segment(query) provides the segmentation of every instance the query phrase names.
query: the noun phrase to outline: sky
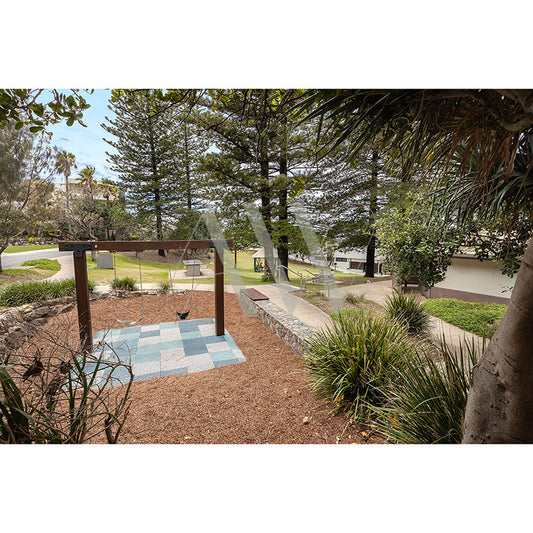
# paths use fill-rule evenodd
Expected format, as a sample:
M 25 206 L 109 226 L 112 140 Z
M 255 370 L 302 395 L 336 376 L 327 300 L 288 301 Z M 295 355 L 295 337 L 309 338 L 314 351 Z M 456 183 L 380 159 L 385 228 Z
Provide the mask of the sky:
M 107 108 L 108 100 L 112 90 L 100 89 L 95 89 L 92 94 L 81 93 L 91 107 L 83 113 L 83 121 L 88 127 L 84 127 L 77 123 L 69 127 L 64 121 L 58 124 L 47 126 L 46 130 L 52 132 L 52 144 L 60 149 L 75 154 L 77 168 L 71 172 L 74 178 L 80 170 L 88 165 L 95 166 L 95 179 L 100 180 L 105 178 L 116 179 L 116 174 L 112 172 L 106 159 L 106 151 L 112 152 L 113 148 L 103 140 L 103 136 L 112 137 L 100 126 L 105 120 L 105 116 L 112 117 L 113 113 Z M 56 175 L 55 181 L 62 182 L 64 178 Z

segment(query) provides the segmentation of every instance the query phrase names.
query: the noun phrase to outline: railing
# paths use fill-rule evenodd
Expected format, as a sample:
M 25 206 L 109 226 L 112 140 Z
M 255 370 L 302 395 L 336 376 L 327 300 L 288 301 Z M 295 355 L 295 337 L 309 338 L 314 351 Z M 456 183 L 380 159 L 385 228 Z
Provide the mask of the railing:
M 302 273 L 301 275 L 300 270 L 296 271 L 293 270 L 283 265 L 278 265 L 277 268 L 279 270 L 284 268 L 287 272 L 287 280 L 289 271 L 299 277 L 300 281 L 300 291 L 306 290 L 305 289 L 305 287 L 307 282 L 309 278 L 304 279 Z

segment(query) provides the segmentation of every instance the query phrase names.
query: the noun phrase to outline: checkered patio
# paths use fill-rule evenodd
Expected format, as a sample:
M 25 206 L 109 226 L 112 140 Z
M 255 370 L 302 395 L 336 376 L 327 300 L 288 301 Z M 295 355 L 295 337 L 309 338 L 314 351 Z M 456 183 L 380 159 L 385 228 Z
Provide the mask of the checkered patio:
M 94 354 L 98 356 L 103 353 L 103 360 L 118 360 L 130 364 L 136 380 L 143 380 L 163 376 L 198 372 L 245 361 L 243 354 L 227 331 L 223 336 L 216 336 L 214 319 L 209 318 L 130 327 L 100 331 L 93 336 Z M 130 376 L 124 368 L 120 367 L 113 372 L 114 378 L 127 380 Z

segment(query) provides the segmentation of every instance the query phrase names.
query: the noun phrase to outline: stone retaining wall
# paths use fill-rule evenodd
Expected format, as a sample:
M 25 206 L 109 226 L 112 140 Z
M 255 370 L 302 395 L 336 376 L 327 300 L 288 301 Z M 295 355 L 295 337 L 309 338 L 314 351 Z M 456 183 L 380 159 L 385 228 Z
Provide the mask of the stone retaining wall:
M 76 305 L 74 297 L 65 297 L 43 302 L 39 302 L 6 309 L 0 312 L 0 364 L 4 364 L 10 351 L 15 350 L 20 346 L 29 338 L 35 336 L 38 327 L 44 325 L 47 321 L 47 317 L 54 316 L 69 311 Z
M 298 353 L 303 353 L 307 339 L 309 339 L 315 334 L 316 330 L 312 327 L 295 318 L 279 307 L 268 300 L 253 301 L 247 296 L 246 290 L 242 290 L 240 299 L 243 305 L 265 323 L 265 325 L 286 343 L 290 347 Z

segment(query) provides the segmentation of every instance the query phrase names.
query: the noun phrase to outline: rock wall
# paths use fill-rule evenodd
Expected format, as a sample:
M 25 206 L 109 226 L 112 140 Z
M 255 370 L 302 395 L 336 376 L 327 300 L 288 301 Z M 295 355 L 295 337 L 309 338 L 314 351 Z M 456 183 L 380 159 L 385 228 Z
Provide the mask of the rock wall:
M 0 311 L 0 364 L 5 364 L 11 351 L 15 350 L 27 340 L 35 335 L 38 327 L 44 325 L 47 321 L 47 317 L 54 316 L 71 310 L 75 305 L 75 297 L 65 297 L 43 302 L 38 302 L 10 308 Z
M 308 325 L 290 315 L 278 306 L 267 300 L 254 301 L 247 296 L 246 289 L 241 292 L 241 301 L 246 308 L 254 313 L 257 317 L 261 319 L 265 325 L 279 337 L 291 348 L 300 354 L 304 351 L 306 344 L 306 340 L 310 339 L 316 332 L 315 328 Z

